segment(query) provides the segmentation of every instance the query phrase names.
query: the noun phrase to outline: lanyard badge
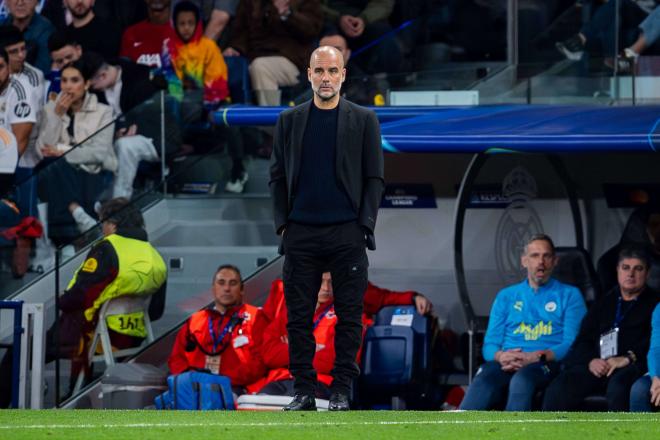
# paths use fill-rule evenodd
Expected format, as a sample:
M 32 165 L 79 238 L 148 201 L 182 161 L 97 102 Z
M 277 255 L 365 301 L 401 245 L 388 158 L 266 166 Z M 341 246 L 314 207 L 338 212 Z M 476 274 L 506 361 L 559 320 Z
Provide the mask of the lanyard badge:
M 618 336 L 619 330 L 617 326 L 615 328 L 602 334 L 600 337 L 600 359 L 606 359 L 618 355 Z

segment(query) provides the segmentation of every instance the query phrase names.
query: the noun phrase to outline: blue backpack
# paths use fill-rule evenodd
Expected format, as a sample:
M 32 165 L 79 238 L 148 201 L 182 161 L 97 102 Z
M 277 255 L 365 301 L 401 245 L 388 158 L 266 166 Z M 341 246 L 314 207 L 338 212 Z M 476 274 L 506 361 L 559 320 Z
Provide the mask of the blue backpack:
M 167 380 L 168 390 L 155 398 L 155 405 L 157 409 L 192 410 L 235 410 L 235 405 L 230 380 L 225 376 L 193 371 L 189 371 L 176 375 L 170 375 Z

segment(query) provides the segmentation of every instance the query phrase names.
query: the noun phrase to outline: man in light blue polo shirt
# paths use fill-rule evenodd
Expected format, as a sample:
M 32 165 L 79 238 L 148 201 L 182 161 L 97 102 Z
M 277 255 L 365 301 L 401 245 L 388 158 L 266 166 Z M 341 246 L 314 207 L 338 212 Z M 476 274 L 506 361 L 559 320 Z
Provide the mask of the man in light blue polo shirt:
M 540 233 L 530 238 L 524 248 L 521 263 L 527 271 L 527 278 L 521 282 L 505 288 L 499 292 L 492 307 L 483 348 L 485 363 L 479 369 L 460 407 L 464 410 L 485 410 L 498 407 L 501 403 L 506 403 L 505 409 L 512 411 L 527 411 L 532 409 L 532 400 L 537 390 L 544 389 L 559 371 L 559 362 L 566 354 L 578 332 L 581 321 L 586 312 L 584 301 L 579 289 L 562 283 L 550 277 L 558 260 L 551 237 Z

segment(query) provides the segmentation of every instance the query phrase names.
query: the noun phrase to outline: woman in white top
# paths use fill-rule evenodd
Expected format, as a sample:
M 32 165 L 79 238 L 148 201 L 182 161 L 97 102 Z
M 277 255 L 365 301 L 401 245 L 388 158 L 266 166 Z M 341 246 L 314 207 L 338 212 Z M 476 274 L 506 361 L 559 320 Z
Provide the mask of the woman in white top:
M 49 158 L 40 172 L 39 182 L 40 196 L 48 202 L 48 229 L 50 238 L 58 244 L 68 243 L 79 234 L 69 209 L 71 205 L 80 205 L 86 212 L 94 212 L 93 206 L 104 189 L 109 187 L 117 167 L 117 159 L 113 147 L 114 124 L 111 107 L 98 102 L 96 96 L 88 91 L 90 84 L 90 71 L 83 60 L 78 60 L 64 67 L 61 73 L 61 91 L 55 101 L 48 102 L 44 108 L 37 144 L 37 149 L 44 158 Z M 56 160 L 62 156 L 64 160 Z

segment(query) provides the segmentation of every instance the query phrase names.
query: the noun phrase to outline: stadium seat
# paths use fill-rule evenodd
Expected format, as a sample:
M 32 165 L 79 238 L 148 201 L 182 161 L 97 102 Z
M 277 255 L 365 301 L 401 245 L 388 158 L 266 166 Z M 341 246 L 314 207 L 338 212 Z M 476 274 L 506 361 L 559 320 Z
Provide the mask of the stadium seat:
M 581 248 L 575 247 L 556 247 L 555 252 L 558 257 L 558 262 L 553 272 L 553 277 L 561 282 L 575 286 L 580 290 L 587 304 L 594 302 L 602 294 L 599 281 L 591 258 L 587 251 Z
M 112 299 L 104 303 L 99 311 L 98 322 L 94 332 L 88 353 L 88 364 L 91 365 L 95 362 L 103 361 L 107 367 L 115 364 L 115 359 L 135 354 L 141 350 L 141 346 L 113 351 L 107 324 L 107 318 L 113 315 L 143 312 L 144 318 L 144 325 L 147 335 L 145 340 L 148 345 L 155 340 L 154 335 L 149 316 L 149 305 L 151 301 L 151 295 L 124 295 Z M 74 389 L 74 395 L 77 394 L 82 387 L 85 380 L 85 369 L 82 369 L 76 381 Z M 100 342 L 102 350 L 102 354 L 96 354 L 97 345 Z
M 389 306 L 384 308 L 377 314 L 374 325 L 367 330 L 363 349 L 363 373 L 360 379 L 361 398 L 365 399 L 376 394 L 391 398 L 394 406 L 394 402 L 405 407 L 406 398 L 424 392 L 430 384 L 432 363 L 431 358 L 432 323 L 430 319 L 417 313 L 414 306 Z

